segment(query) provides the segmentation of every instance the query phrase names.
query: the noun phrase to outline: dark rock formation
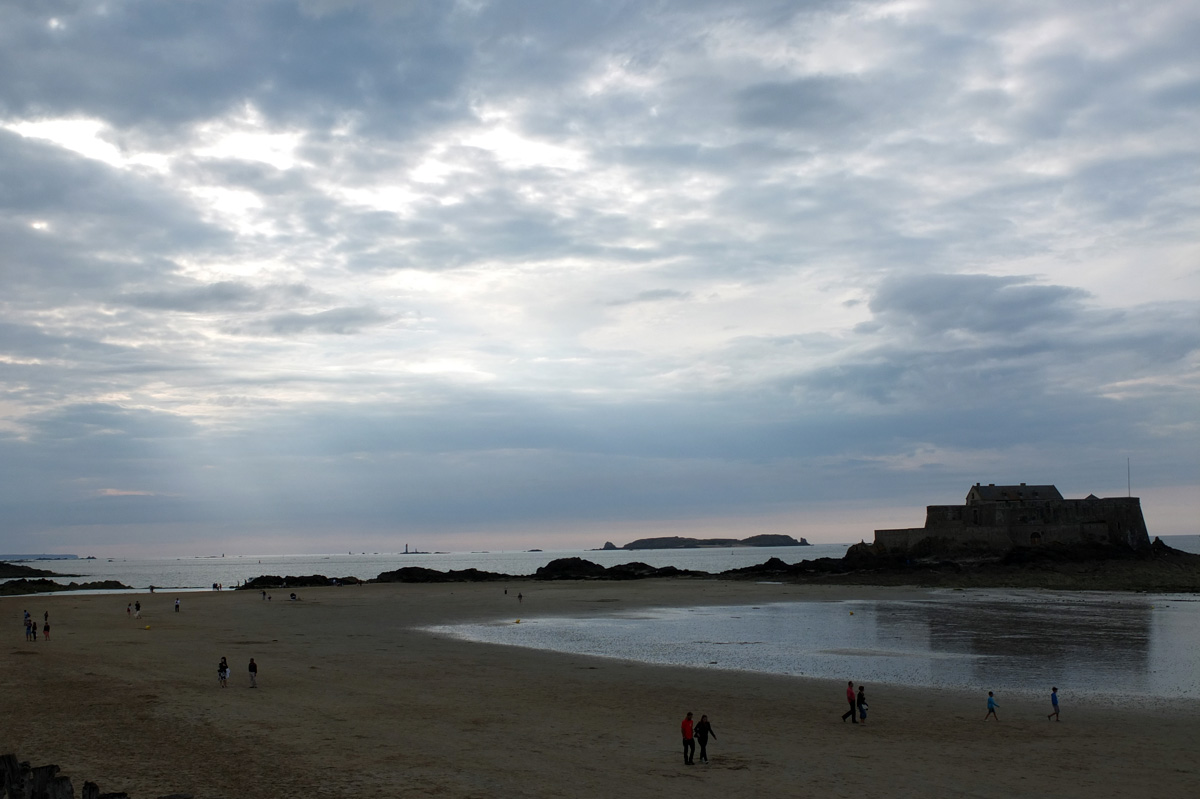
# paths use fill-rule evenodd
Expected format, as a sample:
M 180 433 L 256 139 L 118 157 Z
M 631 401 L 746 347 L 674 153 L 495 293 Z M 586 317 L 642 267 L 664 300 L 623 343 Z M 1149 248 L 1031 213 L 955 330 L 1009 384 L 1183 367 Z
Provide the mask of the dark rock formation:
M 719 538 L 700 539 L 675 536 L 639 539 L 625 545 L 620 549 L 631 550 L 698 548 L 808 546 L 808 542 L 803 538 L 799 540 L 787 535 L 771 535 L 764 534 L 749 537 L 745 539 Z M 606 543 L 605 550 L 610 547 Z
M 0 756 L 0 797 L 7 799 L 74 799 L 75 793 L 70 778 L 59 773 L 60 769 L 58 765 L 46 765 L 32 768 L 27 760 L 19 762 L 13 754 Z M 95 783 L 85 782 L 82 793 L 82 799 L 130 799 L 125 792 L 101 793 Z
M 601 549 L 604 551 L 611 551 L 619 549 L 610 541 L 605 543 Z
M 0 562 L 0 579 L 44 577 L 67 576 L 78 576 L 76 575 L 61 575 L 51 571 L 36 568 L 7 562 Z
M 382 573 L 369 582 L 380 583 L 398 582 L 413 583 L 472 582 L 510 581 L 514 579 L 511 575 L 482 571 L 472 568 L 461 570 L 450 570 L 443 572 L 423 567 L 406 567 L 389 572 Z
M 712 576 L 707 573 L 683 570 L 673 567 L 656 568 L 639 562 L 618 565 L 607 568 L 593 562 L 577 557 L 556 559 L 535 572 L 534 579 L 541 580 L 579 580 L 583 579 L 626 580 L 662 577 L 677 577 Z
M 72 582 L 66 585 L 62 585 L 51 580 L 43 578 L 30 580 L 26 579 L 19 579 L 0 584 L 0 596 L 5 595 L 31 594 L 83 590 L 134 590 L 130 587 L 114 580 L 110 580 L 82 583 L 76 583 Z
M 356 585 L 362 582 L 357 578 L 352 576 L 337 578 L 328 577 L 324 575 L 290 576 L 263 575 L 252 579 L 240 586 L 235 590 L 252 590 L 259 591 L 267 589 L 307 587 L 321 587 L 340 584 L 345 585 Z

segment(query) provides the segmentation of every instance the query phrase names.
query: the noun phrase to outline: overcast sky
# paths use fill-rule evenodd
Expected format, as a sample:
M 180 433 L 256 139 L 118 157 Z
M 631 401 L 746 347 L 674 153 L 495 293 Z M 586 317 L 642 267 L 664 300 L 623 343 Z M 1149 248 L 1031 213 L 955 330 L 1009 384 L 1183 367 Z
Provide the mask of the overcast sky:
M 1200 464 L 1200 3 L 1176 2 L 777 2 L 489 0 L 248 2 L 0 0 L 0 551 L 143 555 L 591 547 L 656 534 L 741 536 L 782 531 L 820 542 L 871 540 L 874 528 L 920 526 L 926 504 L 960 503 L 972 483 L 1055 483 L 1067 497 L 1126 495 L 1128 464 L 1152 534 L 1198 533 Z

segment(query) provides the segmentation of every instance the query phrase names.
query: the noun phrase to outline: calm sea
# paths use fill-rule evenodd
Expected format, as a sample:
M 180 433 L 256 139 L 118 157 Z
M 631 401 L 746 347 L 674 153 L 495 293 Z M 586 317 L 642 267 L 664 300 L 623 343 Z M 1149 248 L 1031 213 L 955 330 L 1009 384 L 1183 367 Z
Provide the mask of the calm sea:
M 375 578 L 381 573 L 413 565 L 443 571 L 472 568 L 511 575 L 529 575 L 557 558 L 580 557 L 606 567 L 639 561 L 655 567 L 669 566 L 712 573 L 759 564 L 775 556 L 789 563 L 824 557 L 842 558 L 849 544 L 824 544 L 803 547 L 694 549 L 624 551 L 620 550 L 518 551 L 413 554 L 384 553 L 149 559 L 108 559 L 28 562 L 34 566 L 63 574 L 82 575 L 57 582 L 115 580 L 138 589 L 146 589 L 151 585 L 171 590 L 208 590 L 215 582 L 230 587 L 262 575 L 297 576 L 320 574 L 331 577 Z
M 147 589 L 151 585 L 170 590 L 209 590 L 215 582 L 230 587 L 262 575 L 296 576 L 322 574 L 331 577 L 373 578 L 381 573 L 408 566 L 418 566 L 442 571 L 472 568 L 511 575 L 530 575 L 553 559 L 577 556 L 607 567 L 632 562 L 642 562 L 655 567 L 675 566 L 679 568 L 713 573 L 760 564 L 774 556 L 788 563 L 825 557 L 841 558 L 850 544 L 819 544 L 805 547 L 644 550 L 637 551 L 609 550 L 503 551 L 413 554 L 395 553 L 357 553 L 304 555 L 213 557 L 31 561 L 26 563 L 61 574 L 80 575 L 58 582 L 116 580 L 137 589 Z M 1176 548 L 1200 554 L 1200 536 L 1164 536 L 1163 541 Z

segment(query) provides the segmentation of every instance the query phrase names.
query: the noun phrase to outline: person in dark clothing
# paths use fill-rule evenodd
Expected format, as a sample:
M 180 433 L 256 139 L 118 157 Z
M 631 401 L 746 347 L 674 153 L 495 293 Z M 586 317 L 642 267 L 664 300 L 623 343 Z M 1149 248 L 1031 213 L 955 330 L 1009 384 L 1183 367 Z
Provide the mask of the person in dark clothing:
M 857 725 L 856 710 L 856 698 L 853 681 L 849 681 L 846 695 L 849 706 L 848 712 L 842 715 L 843 722 L 848 718 Z
M 865 695 L 865 686 L 859 685 L 856 701 L 860 722 L 865 725 L 866 721 L 868 708 Z
M 706 749 L 710 734 L 715 740 L 716 736 L 706 714 L 702 714 L 700 721 L 695 728 L 695 737 L 698 741 L 699 745 L 699 759 L 701 763 L 708 764 L 708 759 Z
M 257 679 L 258 667 L 253 657 L 249 662 L 248 668 L 251 688 L 257 688 Z
M 695 751 L 695 745 L 693 727 L 693 712 L 687 712 L 686 716 L 681 725 L 681 729 L 683 745 L 684 763 L 688 765 L 692 765 Z

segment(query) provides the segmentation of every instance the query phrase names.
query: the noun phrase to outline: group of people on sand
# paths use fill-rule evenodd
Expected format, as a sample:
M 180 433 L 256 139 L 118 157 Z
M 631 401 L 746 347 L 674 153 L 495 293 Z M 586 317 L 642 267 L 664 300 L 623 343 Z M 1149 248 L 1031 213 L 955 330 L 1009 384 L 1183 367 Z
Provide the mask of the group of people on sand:
M 218 679 L 219 685 L 223 688 L 228 686 L 228 681 L 230 669 L 227 658 L 222 656 L 218 665 Z M 254 658 L 250 658 L 248 668 L 250 688 L 257 688 L 257 679 L 258 667 Z
M 695 764 L 695 749 L 699 743 L 699 763 L 708 764 L 707 747 L 710 735 L 715 741 L 716 736 L 706 714 L 702 715 L 698 723 L 693 722 L 693 713 L 689 711 L 681 723 L 684 763 L 689 766 Z M 856 724 L 866 724 L 868 707 L 865 692 L 865 686 L 860 684 L 856 690 L 853 681 L 847 681 L 846 700 L 849 706 L 848 711 L 842 715 L 842 721 L 850 720 Z M 1052 712 L 1046 716 L 1048 720 L 1060 721 L 1060 708 L 1056 685 L 1052 689 L 1050 697 Z M 994 692 L 988 691 L 987 714 L 984 719 L 993 718 L 998 721 L 996 710 L 999 706 L 995 699 Z
M 38 629 L 36 621 L 31 615 L 28 610 L 24 610 L 25 641 L 37 642 Z M 49 640 L 50 628 L 48 620 L 48 610 L 44 614 L 44 622 L 42 632 L 45 640 Z

